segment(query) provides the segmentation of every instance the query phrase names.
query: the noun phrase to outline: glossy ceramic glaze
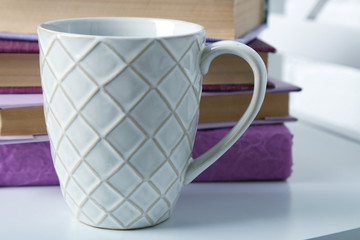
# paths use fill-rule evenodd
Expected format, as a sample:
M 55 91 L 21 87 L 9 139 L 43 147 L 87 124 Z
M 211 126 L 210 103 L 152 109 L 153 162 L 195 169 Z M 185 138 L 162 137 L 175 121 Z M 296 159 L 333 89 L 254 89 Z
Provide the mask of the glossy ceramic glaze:
M 184 184 L 188 183 L 226 151 L 247 128 L 260 108 L 266 85 L 266 72 L 264 64 L 255 52 L 242 44 L 228 41 L 204 47 L 205 31 L 201 26 L 191 23 L 172 20 L 133 18 L 89 18 L 83 19 L 62 20 L 41 24 L 38 29 L 40 48 L 40 63 L 44 100 L 45 117 L 52 150 L 54 165 L 59 178 L 64 199 L 79 220 L 92 226 L 115 229 L 129 229 L 146 227 L 160 223 L 169 217 Z M 253 68 L 255 76 L 255 85 L 254 96 L 247 111 L 232 132 L 210 151 L 198 159 L 192 160 L 191 154 L 198 121 L 202 74 L 206 72 L 213 58 L 224 53 L 232 53 L 244 57 Z

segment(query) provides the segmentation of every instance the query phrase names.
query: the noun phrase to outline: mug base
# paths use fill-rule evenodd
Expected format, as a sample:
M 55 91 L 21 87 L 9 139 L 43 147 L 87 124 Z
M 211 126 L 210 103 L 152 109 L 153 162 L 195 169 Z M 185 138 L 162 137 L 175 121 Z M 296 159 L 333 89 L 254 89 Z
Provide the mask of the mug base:
M 132 224 L 125 226 L 117 221 L 114 221 L 109 223 L 109 221 L 107 222 L 104 221 L 100 224 L 95 224 L 91 221 L 88 219 L 80 218 L 82 217 L 77 218 L 78 221 L 83 224 L 88 226 L 101 229 L 114 230 L 135 230 L 153 227 L 158 225 L 164 222 L 170 218 L 170 214 L 166 212 L 156 223 L 152 224 L 144 218 L 142 218 L 138 220 Z

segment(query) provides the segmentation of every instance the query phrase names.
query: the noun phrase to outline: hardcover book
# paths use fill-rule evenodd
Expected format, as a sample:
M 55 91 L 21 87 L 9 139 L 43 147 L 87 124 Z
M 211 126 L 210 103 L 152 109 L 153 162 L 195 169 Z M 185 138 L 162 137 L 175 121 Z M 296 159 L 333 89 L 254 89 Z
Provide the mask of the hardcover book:
M 9 40 L 10 37 L 15 38 L 24 38 L 24 36 L 15 34 L 10 35 L 4 35 L 7 39 L 0 39 L 0 83 L 1 93 L 24 93 L 26 90 L 17 89 L 20 87 L 40 87 L 41 85 L 39 65 L 39 58 L 37 41 L 28 36 L 29 40 L 23 40 L 17 39 Z M 214 59 L 208 72 L 203 79 L 203 85 L 206 86 L 213 87 L 210 85 L 224 85 L 253 84 L 253 74 L 251 69 L 245 60 L 233 55 L 222 55 Z M 248 42 L 247 45 L 257 51 L 262 58 L 265 64 L 267 64 L 268 54 L 276 51 L 275 48 L 264 42 L 258 39 Z M 28 88 L 34 91 L 39 92 L 41 88 Z
M 266 23 L 267 13 L 267 1 L 261 0 L 195 0 L 155 0 L 151 1 L 145 0 L 91 0 L 93 1 L 81 0 L 64 1 L 52 0 L 43 1 L 37 0 L 28 1 L 18 0 L 2 0 L 0 11 L 0 29 L 3 31 L 25 33 L 35 33 L 37 25 L 43 22 L 56 19 L 76 18 L 92 16 L 93 17 L 142 17 L 165 18 L 182 20 L 197 23 L 204 26 L 207 30 L 207 35 L 216 38 L 235 38 L 243 35 L 262 24 Z
M 32 135 L 43 134 L 47 132 L 45 124 L 43 124 L 44 120 L 43 107 L 39 106 L 31 106 L 33 107 L 28 107 L 10 108 L 0 109 L 0 136 L 19 135 Z
M 252 94 L 252 89 L 241 91 L 227 91 L 225 92 L 221 91 L 209 92 L 203 91 L 201 96 L 200 107 L 200 112 L 199 123 L 213 123 L 220 122 L 237 121 L 243 114 L 249 104 Z M 278 80 L 270 78 L 268 81 L 271 87 L 267 88 L 265 98 L 261 108 L 256 118 L 258 120 L 269 118 L 278 118 L 290 116 L 289 109 L 289 96 L 291 92 L 301 91 L 300 88 L 291 84 Z
M 2 94 L 0 97 L 0 121 L 0 135 L 28 135 L 47 134 L 46 129 L 43 107 L 42 108 L 43 100 L 40 94 Z M 248 105 L 252 95 L 252 90 L 245 91 L 225 92 L 202 92 L 200 104 L 200 110 L 199 123 L 216 123 L 237 121 L 242 115 Z M 278 80 L 272 79 L 269 81 L 275 86 L 268 89 L 262 106 L 256 118 L 258 121 L 262 120 L 265 122 L 269 119 L 286 119 L 289 115 L 289 94 L 293 91 L 300 91 L 300 88 Z

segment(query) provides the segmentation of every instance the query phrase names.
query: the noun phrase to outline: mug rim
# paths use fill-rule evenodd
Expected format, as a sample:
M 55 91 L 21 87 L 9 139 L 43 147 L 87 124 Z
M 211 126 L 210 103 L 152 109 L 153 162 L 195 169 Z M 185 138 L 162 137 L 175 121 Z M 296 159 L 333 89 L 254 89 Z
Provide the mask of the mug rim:
M 60 19 L 48 21 L 42 23 L 37 26 L 37 31 L 43 31 L 48 32 L 54 34 L 60 34 L 65 36 L 74 37 L 100 38 L 125 39 L 146 39 L 173 38 L 190 36 L 195 35 L 201 32 L 205 32 L 205 27 L 199 24 L 191 22 L 180 20 L 175 19 L 159 18 L 135 17 L 86 17 L 82 18 L 74 18 Z M 197 30 L 190 31 L 186 33 L 180 34 L 165 35 L 153 36 L 131 36 L 109 35 L 86 34 L 80 33 L 74 33 L 70 32 L 51 29 L 50 26 L 54 26 L 54 24 L 58 24 L 84 21 L 84 22 L 89 20 L 112 21 L 145 21 L 149 21 L 147 22 L 153 21 L 170 22 L 184 25 L 188 25 L 193 27 L 197 29 Z

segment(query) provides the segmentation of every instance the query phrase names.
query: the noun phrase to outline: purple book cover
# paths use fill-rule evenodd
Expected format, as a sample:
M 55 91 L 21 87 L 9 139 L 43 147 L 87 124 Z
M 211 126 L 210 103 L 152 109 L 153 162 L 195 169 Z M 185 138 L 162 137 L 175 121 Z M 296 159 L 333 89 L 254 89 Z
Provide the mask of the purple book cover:
M 23 143 L 29 143 L 44 142 L 48 142 L 49 140 L 48 135 L 14 135 L 10 136 L 0 136 L 0 145 L 16 144 Z
M 250 124 L 253 125 L 268 125 L 279 124 L 289 122 L 296 122 L 298 119 L 294 117 L 290 116 L 282 116 L 280 117 L 267 117 L 260 119 L 256 119 Z M 236 125 L 237 121 L 225 121 L 223 122 L 213 122 L 199 123 L 198 125 L 198 130 L 215 129 L 226 128 L 230 128 Z M 1 145 L 1 141 L 0 139 L 0 143 Z
M 26 33 L 22 33 L 4 32 L 0 32 L 0 39 L 3 40 L 10 40 L 23 41 L 36 42 L 38 41 L 38 37 L 37 34 L 30 33 L 32 34 Z
M 38 42 L 36 41 L 29 41 L 15 40 L 1 39 L 0 37 L 0 53 L 33 53 L 37 54 L 39 53 L 39 49 Z
M 253 85 L 251 84 L 223 84 L 219 85 L 204 85 L 202 86 L 202 90 L 206 92 L 227 92 L 246 91 L 253 90 Z M 0 87 L 0 94 L 33 94 L 42 93 L 42 88 L 40 87 Z M 275 87 L 274 83 L 273 83 L 269 81 L 267 84 L 267 89 L 270 89 Z
M 292 169 L 292 135 L 287 127 L 282 124 L 251 126 L 237 142 L 222 156 L 206 170 L 194 180 L 198 182 L 219 181 L 268 180 L 285 180 L 291 175 Z M 224 129 L 205 130 L 201 130 L 197 133 L 194 146 L 193 157 L 196 158 L 209 149 L 222 139 L 232 128 L 222 128 Z
M 41 94 L 42 92 L 42 88 L 40 87 L 0 87 L 0 94 L 39 94 L 37 93 Z
M 276 49 L 272 46 L 258 39 L 255 39 L 246 44 L 255 50 L 255 51 L 260 52 L 266 52 L 275 53 L 276 51 Z
M 251 84 L 223 84 L 219 85 L 204 85 L 202 86 L 202 90 L 206 92 L 220 92 L 218 91 L 227 92 L 244 91 L 253 90 L 253 85 Z M 42 93 L 42 88 L 40 87 L 0 87 L 0 94 L 33 94 Z M 274 88 L 275 86 L 272 82 L 268 82 L 267 85 L 267 89 Z
M 35 143 L 28 143 L 4 145 L 0 145 L 0 186 L 18 186 L 41 185 L 58 185 L 59 183 L 52 163 L 49 142 L 37 142 Z
M 249 32 L 238 38 L 232 39 L 239 42 L 244 43 L 246 44 L 255 39 L 256 39 L 259 34 L 267 28 L 267 25 L 265 24 L 261 24 L 261 25 L 255 28 Z M 207 37 L 206 40 L 209 43 L 215 42 L 223 40 L 227 40 L 228 39 L 220 38 Z
M 253 90 L 254 86 L 253 84 L 224 84 L 208 85 L 204 85 L 203 83 L 202 87 L 202 91 L 207 92 L 229 92 L 242 91 L 246 91 Z M 274 88 L 275 86 L 275 84 L 273 82 L 269 81 L 268 80 L 266 88 L 269 89 Z
M 22 52 L 27 53 L 38 53 L 39 49 L 37 39 L 37 35 L 33 34 L 22 34 L 16 33 L 0 32 L 0 52 L 10 52 L 8 53 L 14 52 L 18 53 Z M 274 47 L 256 38 L 256 36 L 252 36 L 254 37 L 249 38 L 245 41 L 239 41 L 246 44 L 258 52 L 275 52 L 276 50 Z M 207 38 L 207 44 L 218 41 L 224 39 Z M 233 40 L 239 40 L 238 38 Z
M 254 180 L 283 180 L 289 177 L 291 173 L 292 161 L 292 135 L 285 125 L 281 124 L 270 125 L 251 126 L 237 142 L 217 161 L 194 180 L 197 181 L 231 181 Z M 49 185 L 57 185 L 58 181 L 51 159 L 49 141 L 41 142 L 10 144 L 0 145 L 0 186 Z M 205 130 L 199 130 L 197 133 L 193 153 L 193 157 L 197 157 L 217 143 L 223 136 L 229 132 L 230 128 L 221 128 L 223 129 Z
M 301 88 L 287 82 L 286 82 L 269 77 L 268 80 L 266 93 L 288 92 L 297 92 L 302 90 Z M 252 93 L 253 87 L 250 86 L 241 90 L 236 90 L 236 88 L 230 89 L 232 90 L 222 91 L 205 91 L 203 88 L 202 96 L 226 95 L 235 94 L 245 94 Z M 227 85 L 230 86 L 232 85 Z

